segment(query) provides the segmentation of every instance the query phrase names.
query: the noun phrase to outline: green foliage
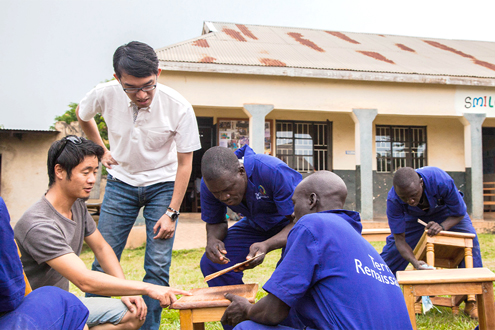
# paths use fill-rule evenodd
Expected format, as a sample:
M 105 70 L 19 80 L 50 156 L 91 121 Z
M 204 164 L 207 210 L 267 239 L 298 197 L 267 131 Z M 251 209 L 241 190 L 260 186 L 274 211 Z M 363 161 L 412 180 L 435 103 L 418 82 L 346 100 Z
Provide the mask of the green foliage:
M 78 104 L 73 102 L 68 105 L 69 109 L 64 114 L 55 117 L 55 123 L 61 121 L 69 124 L 77 120 L 76 111 Z M 97 114 L 94 118 L 98 127 L 99 132 L 102 139 L 107 147 L 109 149 L 108 138 L 108 133 L 107 126 L 104 119 L 101 114 Z M 55 126 L 53 125 L 49 128 L 55 130 Z

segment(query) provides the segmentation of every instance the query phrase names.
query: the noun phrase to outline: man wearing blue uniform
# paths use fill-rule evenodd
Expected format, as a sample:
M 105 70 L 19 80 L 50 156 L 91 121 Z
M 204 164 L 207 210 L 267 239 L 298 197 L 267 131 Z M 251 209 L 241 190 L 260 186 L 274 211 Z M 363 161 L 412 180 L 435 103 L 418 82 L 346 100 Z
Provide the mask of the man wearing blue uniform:
M 389 191 L 387 199 L 387 213 L 388 221 L 392 234 L 387 238 L 387 242 L 381 254 L 382 257 L 394 274 L 398 271 L 404 270 L 410 262 L 417 269 L 427 269 L 424 261 L 418 261 L 413 254 L 413 250 L 425 230 L 424 226 L 417 222 L 418 218 L 428 223 L 426 227 L 429 236 L 433 236 L 444 230 L 477 234 L 466 211 L 466 205 L 461 194 L 455 185 L 454 180 L 444 171 L 439 168 L 427 166 L 416 170 L 409 167 L 400 168 L 396 171 L 393 181 L 393 188 Z M 473 267 L 482 267 L 480 248 L 477 236 L 474 237 L 473 244 Z M 465 312 L 473 318 L 477 318 L 477 310 L 474 302 L 467 302 Z M 460 266 L 464 268 L 464 260 Z
M 359 213 L 342 209 L 347 195 L 347 189 L 342 179 L 332 172 L 321 171 L 309 176 L 298 185 L 293 196 L 295 218 L 297 222 L 289 234 L 286 248 L 278 266 L 264 287 L 269 294 L 252 306 L 245 298 L 230 294 L 225 295 L 232 302 L 223 315 L 222 322 L 232 325 L 238 324 L 234 330 L 260 329 L 412 329 L 407 310 L 401 290 L 395 278 L 378 253 L 361 235 L 361 225 Z
M 88 329 L 85 325 L 89 314 L 88 310 L 79 299 L 72 294 L 56 287 L 44 287 L 33 291 L 25 297 L 26 284 L 24 278 L 22 266 L 14 239 L 14 233 L 10 224 L 10 217 L 3 199 L 0 196 L 0 315 L 0 329 L 18 329 L 43 330 L 47 329 L 56 330 L 72 329 L 77 330 Z
M 205 276 L 262 253 L 267 253 L 275 249 L 285 247 L 287 235 L 293 225 L 292 220 L 293 206 L 291 200 L 294 189 L 301 180 L 301 175 L 289 167 L 279 159 L 271 156 L 256 153 L 246 144 L 234 153 L 231 149 L 220 147 L 210 148 L 204 155 L 202 159 L 201 205 L 202 219 L 206 222 L 207 236 L 207 242 L 206 251 L 201 261 L 201 270 Z M 242 272 L 231 272 L 207 282 L 211 286 L 242 284 Z M 241 213 L 244 217 L 229 229 L 225 218 L 227 205 L 235 212 Z M 262 256 L 241 270 L 255 267 L 263 261 Z M 244 157 L 243 165 L 238 161 Z

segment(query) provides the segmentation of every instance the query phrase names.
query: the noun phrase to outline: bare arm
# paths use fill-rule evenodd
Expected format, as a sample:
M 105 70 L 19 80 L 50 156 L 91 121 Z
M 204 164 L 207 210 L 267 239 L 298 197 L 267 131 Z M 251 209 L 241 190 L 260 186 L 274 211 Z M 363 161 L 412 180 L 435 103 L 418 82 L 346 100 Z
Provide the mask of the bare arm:
M 441 224 L 441 225 L 434 221 L 430 221 L 426 227 L 427 230 L 428 228 L 428 235 L 430 236 L 434 236 L 444 230 L 448 230 L 458 224 L 464 217 L 465 216 L 454 217 L 453 216 L 446 218 Z
M 207 238 L 207 245 L 205 251 L 208 258 L 212 261 L 219 264 L 225 264 L 229 262 L 224 257 L 227 253 L 223 240 L 227 234 L 228 228 L 227 219 L 224 222 L 216 224 L 206 224 Z
M 402 234 L 394 234 L 394 238 L 397 249 L 403 258 L 410 262 L 414 267 L 416 269 L 422 270 L 426 270 L 428 268 L 423 268 L 422 266 L 427 264 L 423 261 L 418 261 L 415 257 L 413 251 L 409 245 L 407 243 L 405 239 L 405 233 L 400 233 Z
M 110 296 L 147 295 L 154 299 L 159 300 L 162 307 L 166 307 L 176 300 L 175 294 L 180 294 L 191 295 L 185 291 L 138 281 L 127 280 L 119 278 L 103 273 L 87 269 L 82 260 L 75 253 L 70 253 L 47 261 L 48 265 L 77 286 L 82 291 L 101 295 Z
M 187 188 L 192 170 L 193 151 L 188 153 L 177 153 L 178 159 L 178 165 L 172 198 L 169 206 L 175 210 L 179 210 Z M 175 224 L 165 213 L 157 222 L 154 227 L 154 233 L 156 234 L 153 239 L 167 239 L 173 237 L 175 230 Z
M 94 233 L 86 237 L 85 236 L 85 241 L 91 249 L 95 255 L 95 256 L 105 273 L 114 276 L 118 278 L 125 279 L 124 273 L 118 260 L 113 250 L 110 246 L 104 239 L 98 229 Z
M 242 297 L 230 294 L 225 295 L 226 298 L 232 301 L 232 302 L 226 310 L 220 322 L 233 326 L 234 326 L 243 321 L 247 320 L 251 320 L 261 324 L 270 325 L 276 325 L 283 321 L 288 316 L 290 309 L 290 307 L 277 297 L 270 293 L 252 306 L 247 299 Z
M 118 162 L 113 159 L 110 152 L 106 147 L 103 141 L 100 136 L 98 128 L 94 118 L 87 121 L 82 120 L 79 116 L 79 106 L 77 106 L 76 110 L 76 114 L 79 123 L 82 129 L 88 138 L 90 140 L 101 146 L 105 152 L 103 156 L 101 161 L 103 165 L 110 169 L 112 168 L 112 165 L 118 165 Z

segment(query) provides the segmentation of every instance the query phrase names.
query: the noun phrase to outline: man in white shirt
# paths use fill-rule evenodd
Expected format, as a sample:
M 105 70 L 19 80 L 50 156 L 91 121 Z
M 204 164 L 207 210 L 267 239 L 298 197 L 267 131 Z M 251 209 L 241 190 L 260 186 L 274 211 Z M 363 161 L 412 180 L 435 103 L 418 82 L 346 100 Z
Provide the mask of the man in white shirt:
M 109 173 L 98 226 L 105 240 L 111 245 L 119 259 L 126 243 L 127 238 L 141 207 L 143 207 L 147 234 L 144 281 L 159 285 L 168 285 L 172 249 L 179 209 L 191 175 L 193 151 L 201 148 L 195 115 L 191 105 L 176 91 L 157 82 L 161 71 L 158 67 L 158 60 L 153 48 L 143 43 L 134 41 L 118 48 L 114 55 L 113 62 L 116 80 L 99 85 L 89 92 L 81 101 L 76 111 L 80 125 L 89 138 L 104 148 L 105 152 L 102 161 Z M 162 310 L 156 301 L 144 296 L 148 309 L 148 315 L 142 329 L 158 329 Z M 96 123 L 93 118 L 98 112 L 103 116 L 107 125 L 110 149 L 106 148 L 99 134 Z M 96 259 L 92 269 L 102 271 Z

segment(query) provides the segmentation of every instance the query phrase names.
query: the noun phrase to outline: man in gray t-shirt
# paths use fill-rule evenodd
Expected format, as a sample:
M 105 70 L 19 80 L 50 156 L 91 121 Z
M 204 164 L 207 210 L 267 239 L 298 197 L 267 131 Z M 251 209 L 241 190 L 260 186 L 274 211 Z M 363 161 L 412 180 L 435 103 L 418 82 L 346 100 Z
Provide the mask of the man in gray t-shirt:
M 162 307 L 166 307 L 176 300 L 175 294 L 189 295 L 189 292 L 137 281 L 125 280 L 121 266 L 113 250 L 102 237 L 89 213 L 83 200 L 88 198 L 95 181 L 95 177 L 103 151 L 101 147 L 91 141 L 74 136 L 69 136 L 53 143 L 48 153 L 49 189 L 42 198 L 26 211 L 14 228 L 15 237 L 22 255 L 21 259 L 28 279 L 34 289 L 44 286 L 57 286 L 65 290 L 69 290 L 69 280 L 83 291 L 104 296 L 123 296 L 121 301 L 109 298 L 80 298 L 89 310 L 88 325 L 96 330 L 111 323 L 126 329 L 138 329 L 144 323 L 147 311 L 146 305 L 141 297 L 129 297 L 128 295 L 147 295 L 159 301 Z M 79 256 L 84 242 L 85 241 L 106 273 L 88 270 Z
M 69 291 L 69 281 L 45 262 L 70 253 L 81 254 L 84 238 L 94 233 L 96 229 L 96 225 L 89 213 L 83 200 L 79 199 L 72 205 L 72 220 L 65 217 L 57 211 L 44 195 L 40 200 L 30 207 L 19 220 L 15 228 L 15 236 L 18 242 L 22 257 L 23 266 L 32 287 L 36 288 L 51 285 Z

